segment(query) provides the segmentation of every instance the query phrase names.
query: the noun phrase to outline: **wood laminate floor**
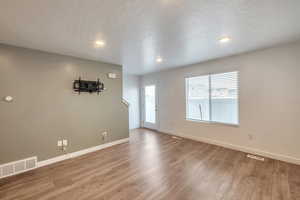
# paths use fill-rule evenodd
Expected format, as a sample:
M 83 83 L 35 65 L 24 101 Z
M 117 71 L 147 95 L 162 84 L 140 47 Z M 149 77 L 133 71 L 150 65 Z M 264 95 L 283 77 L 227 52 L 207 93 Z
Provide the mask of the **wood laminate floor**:
M 300 166 L 285 163 L 269 159 L 263 162 L 246 158 L 246 154 L 216 146 L 184 139 L 176 140 L 170 136 L 143 129 L 138 129 L 131 132 L 130 143 L 126 143 L 76 158 L 58 163 L 16 176 L 0 180 L 0 200 L 14 199 L 21 200 L 29 199 L 90 200 L 121 200 L 215 200 L 300 200 Z

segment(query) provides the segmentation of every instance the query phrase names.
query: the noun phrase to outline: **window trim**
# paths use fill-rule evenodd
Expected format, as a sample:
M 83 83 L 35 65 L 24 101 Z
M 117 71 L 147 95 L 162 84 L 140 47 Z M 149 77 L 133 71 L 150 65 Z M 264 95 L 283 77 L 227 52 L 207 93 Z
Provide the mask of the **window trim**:
M 238 70 L 234 70 L 232 71 L 220 72 L 204 74 L 194 75 L 186 76 L 184 77 L 185 87 L 185 96 L 186 102 L 185 100 L 186 105 L 185 120 L 188 121 L 192 122 L 210 124 L 219 125 L 223 125 L 235 127 L 239 127 L 240 125 L 240 73 Z M 238 96 L 237 101 L 237 123 L 231 123 L 212 121 L 211 118 L 212 120 L 212 115 L 211 96 L 211 76 L 214 75 L 220 74 L 231 73 L 232 72 L 237 72 L 237 92 Z M 209 116 L 210 120 L 203 120 L 188 118 L 188 101 L 189 87 L 187 83 L 189 79 L 189 78 L 200 77 L 202 76 L 208 76 L 209 78 L 209 105 L 210 103 L 209 110 Z
M 186 121 L 200 123 L 214 125 L 224 125 L 234 127 L 240 127 L 240 123 L 236 124 L 230 123 L 221 122 L 211 121 L 201 120 L 195 119 L 185 118 Z

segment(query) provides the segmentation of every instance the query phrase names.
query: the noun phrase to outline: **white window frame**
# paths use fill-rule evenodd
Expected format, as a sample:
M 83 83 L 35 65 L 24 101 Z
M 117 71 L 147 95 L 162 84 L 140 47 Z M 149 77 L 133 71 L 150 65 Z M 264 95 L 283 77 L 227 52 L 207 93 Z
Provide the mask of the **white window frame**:
M 239 71 L 235 70 L 237 71 L 232 71 L 216 73 L 203 74 L 190 76 L 186 76 L 185 79 L 185 90 L 186 104 L 186 108 L 185 119 L 188 121 L 204 123 L 213 124 L 229 125 L 230 126 L 239 127 L 240 125 L 240 112 L 239 114 L 240 108 L 240 84 L 239 85 L 240 76 Z M 212 118 L 211 90 L 211 76 L 214 75 L 227 73 L 231 73 L 232 72 L 237 72 L 237 123 L 232 123 L 220 122 L 211 120 Z M 208 76 L 209 80 L 209 114 L 210 120 L 202 120 L 189 118 L 188 107 L 188 103 L 189 97 L 188 99 L 189 89 L 189 84 L 187 84 L 189 78 L 202 77 L 204 76 Z

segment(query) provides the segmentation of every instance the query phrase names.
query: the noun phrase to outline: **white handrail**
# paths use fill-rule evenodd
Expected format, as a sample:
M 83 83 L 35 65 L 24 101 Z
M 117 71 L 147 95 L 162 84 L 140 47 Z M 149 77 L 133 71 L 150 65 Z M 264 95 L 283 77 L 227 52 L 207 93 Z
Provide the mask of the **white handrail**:
M 128 101 L 123 98 L 122 101 L 122 103 L 128 107 L 130 106 L 130 103 Z

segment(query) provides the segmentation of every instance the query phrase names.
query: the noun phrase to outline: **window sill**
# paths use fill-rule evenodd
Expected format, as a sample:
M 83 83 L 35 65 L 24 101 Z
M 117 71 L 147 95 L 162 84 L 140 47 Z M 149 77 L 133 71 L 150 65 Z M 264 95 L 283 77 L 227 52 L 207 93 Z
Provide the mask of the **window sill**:
M 240 124 L 235 124 L 225 123 L 219 122 L 209 121 L 199 120 L 186 118 L 186 121 L 189 121 L 198 123 L 202 123 L 214 125 L 222 125 L 234 127 L 240 127 Z

